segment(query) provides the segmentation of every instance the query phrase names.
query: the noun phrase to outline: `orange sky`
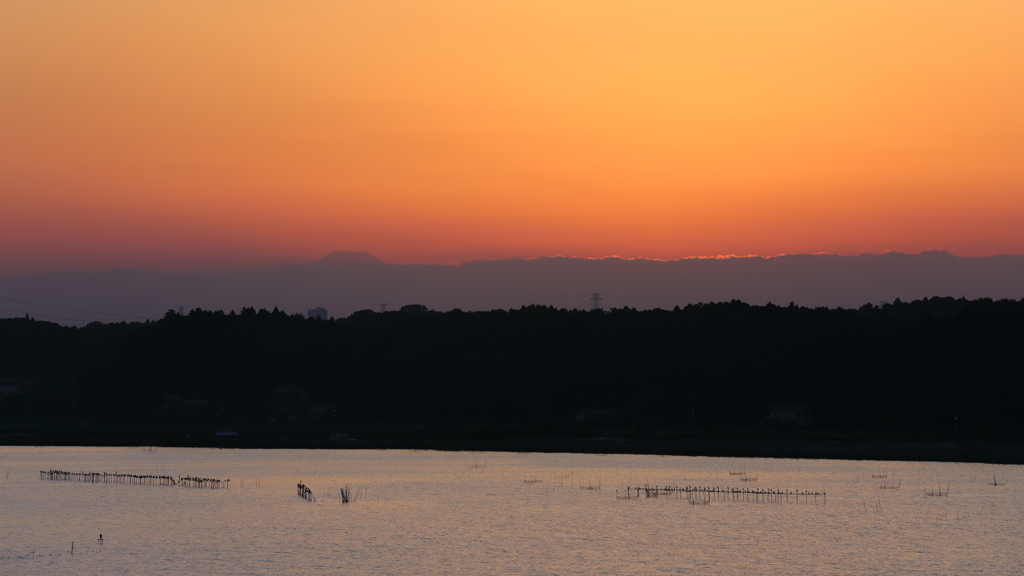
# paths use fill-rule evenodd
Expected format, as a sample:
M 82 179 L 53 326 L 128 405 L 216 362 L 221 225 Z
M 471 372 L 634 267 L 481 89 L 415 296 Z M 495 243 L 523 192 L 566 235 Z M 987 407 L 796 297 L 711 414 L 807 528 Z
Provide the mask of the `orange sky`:
M 333 250 L 366 250 L 387 261 L 431 263 L 514 256 L 572 255 L 676 258 L 700 255 L 949 250 L 961 256 L 1024 252 L 1024 1 L 1000 1 L 573 1 L 175 2 L 7 0 L 0 5 L 0 275 L 73 268 L 143 267 L 170 270 L 225 268 L 313 260 Z

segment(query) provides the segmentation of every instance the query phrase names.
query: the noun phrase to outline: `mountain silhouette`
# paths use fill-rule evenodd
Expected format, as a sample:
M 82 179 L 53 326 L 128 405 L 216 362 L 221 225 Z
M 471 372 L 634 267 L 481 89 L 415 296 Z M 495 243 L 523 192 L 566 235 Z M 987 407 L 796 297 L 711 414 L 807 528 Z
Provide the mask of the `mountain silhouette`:
M 120 270 L 56 272 L 0 280 L 0 317 L 25 316 L 67 324 L 157 319 L 169 309 L 239 310 L 243 307 L 278 309 L 291 313 L 324 306 L 332 317 L 345 317 L 358 310 L 398 309 L 407 304 L 420 304 L 439 311 L 509 309 L 534 304 L 589 309 L 592 293 L 600 293 L 606 308 L 668 309 L 693 303 L 739 300 L 755 305 L 795 303 L 800 306 L 857 308 L 866 303 L 936 297 L 1012 299 L 1024 298 L 1024 256 L 958 257 L 942 250 L 913 254 L 893 252 L 877 255 L 842 256 L 825 254 L 662 261 L 617 258 L 591 259 L 561 257 L 475 261 L 459 265 L 400 265 L 384 263 L 366 252 L 335 252 L 314 263 L 253 270 L 209 273 L 170 273 L 141 270 Z
M 355 265 L 371 265 L 384 264 L 384 262 L 365 251 L 335 251 L 320 259 L 314 262 L 313 265 L 326 266 Z

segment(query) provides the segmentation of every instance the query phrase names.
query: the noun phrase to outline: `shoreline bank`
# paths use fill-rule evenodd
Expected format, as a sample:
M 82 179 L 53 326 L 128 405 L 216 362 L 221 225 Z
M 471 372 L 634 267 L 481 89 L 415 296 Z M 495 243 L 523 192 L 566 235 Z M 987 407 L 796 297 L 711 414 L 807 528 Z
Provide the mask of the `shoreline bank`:
M 182 427 L 100 426 L 92 424 L 6 426 L 0 430 L 0 446 L 135 446 L 252 449 L 400 449 L 448 451 L 625 454 L 725 457 L 964 462 L 1024 465 L 1024 442 L 998 442 L 949 436 L 878 433 L 756 430 L 666 431 L 631 434 L 616 430 L 588 429 L 541 430 L 526 428 L 472 428 L 457 429 L 409 427 L 394 428 L 356 427 L 341 429 L 310 428 Z

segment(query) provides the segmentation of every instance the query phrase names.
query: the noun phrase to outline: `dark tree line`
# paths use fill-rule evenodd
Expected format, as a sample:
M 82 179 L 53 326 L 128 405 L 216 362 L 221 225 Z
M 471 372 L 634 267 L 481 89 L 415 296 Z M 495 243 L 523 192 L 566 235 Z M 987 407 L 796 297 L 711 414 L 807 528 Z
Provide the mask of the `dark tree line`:
M 804 402 L 813 412 L 813 427 L 823 429 L 953 431 L 988 437 L 1019 438 L 1024 428 L 1020 414 L 1024 401 L 1024 302 L 935 298 L 857 310 L 749 305 L 738 301 L 692 305 L 671 310 L 614 309 L 604 312 L 557 309 L 541 306 L 483 312 L 433 312 L 417 305 L 386 313 L 362 311 L 343 319 L 319 320 L 267 310 L 168 312 L 163 319 L 150 323 L 90 324 L 80 329 L 26 319 L 0 319 L 0 379 L 32 383 L 18 401 L 7 395 L 5 411 L 67 419 L 122 421 L 159 418 L 158 408 L 168 395 L 209 400 L 208 418 L 256 422 L 273 412 L 283 386 L 302 391 L 310 401 L 334 404 L 330 419 L 347 422 L 391 421 L 425 423 L 481 422 L 547 425 L 568 422 L 582 408 L 615 409 L 611 422 L 648 426 L 759 426 L 776 402 Z

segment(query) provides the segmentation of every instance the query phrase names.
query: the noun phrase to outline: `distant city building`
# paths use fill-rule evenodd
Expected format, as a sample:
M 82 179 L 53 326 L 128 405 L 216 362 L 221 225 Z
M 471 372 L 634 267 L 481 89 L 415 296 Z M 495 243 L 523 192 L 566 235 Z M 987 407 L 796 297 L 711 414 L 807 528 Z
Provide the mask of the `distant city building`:
M 307 315 L 308 318 L 318 318 L 324 320 L 329 318 L 328 314 L 328 310 L 322 307 L 316 307 L 318 308 L 308 310 Z

